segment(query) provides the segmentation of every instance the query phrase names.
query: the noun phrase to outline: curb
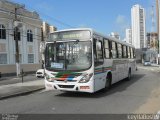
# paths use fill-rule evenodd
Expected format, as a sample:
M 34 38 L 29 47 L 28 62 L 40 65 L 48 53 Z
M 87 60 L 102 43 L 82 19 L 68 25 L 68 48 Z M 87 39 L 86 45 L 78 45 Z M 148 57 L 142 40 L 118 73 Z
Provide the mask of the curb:
M 10 95 L 2 96 L 1 95 L 0 100 L 2 100 L 15 97 L 19 96 L 28 95 L 35 92 L 40 91 L 46 88 L 44 87 L 40 87 L 40 88 L 26 91 L 24 92 L 14 93 Z

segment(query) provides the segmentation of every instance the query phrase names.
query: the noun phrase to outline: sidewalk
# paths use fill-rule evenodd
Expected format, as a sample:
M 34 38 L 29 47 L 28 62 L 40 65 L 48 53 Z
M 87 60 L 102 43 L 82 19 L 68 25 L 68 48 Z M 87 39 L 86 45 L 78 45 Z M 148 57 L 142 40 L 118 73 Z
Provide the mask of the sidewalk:
M 30 74 L 23 76 L 23 80 L 22 81 L 22 77 L 13 76 L 5 77 L 1 77 L 0 80 L 0 86 L 6 85 L 19 83 L 23 82 L 23 83 L 31 81 L 39 80 L 41 78 L 38 78 L 34 75 L 36 74 Z
M 154 72 L 159 73 L 160 73 L 160 65 L 153 64 L 150 66 L 145 66 L 142 64 L 137 64 L 137 68 L 140 69 L 141 69 Z
M 156 67 L 160 67 L 160 65 L 155 64 L 151 64 L 151 66 Z
M 21 75 L 20 77 L 18 77 L 14 75 L 12 76 L 6 76 L 0 77 L 0 81 L 6 80 L 17 79 L 22 79 Z M 30 76 L 35 76 L 35 74 L 28 74 L 23 76 L 24 78 L 29 76 L 32 77 Z
M 23 83 L 19 83 L 6 85 L 0 86 L 0 100 L 4 99 L 18 96 L 25 95 L 41 90 L 43 90 L 45 88 L 44 83 L 44 79 L 38 79 L 40 80 L 36 80 Z

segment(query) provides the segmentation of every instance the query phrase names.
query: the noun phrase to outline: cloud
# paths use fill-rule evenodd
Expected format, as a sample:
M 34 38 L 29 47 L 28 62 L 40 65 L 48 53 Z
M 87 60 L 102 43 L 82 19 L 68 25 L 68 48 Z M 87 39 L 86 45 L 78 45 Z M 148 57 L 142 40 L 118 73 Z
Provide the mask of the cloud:
M 118 15 L 116 19 L 116 23 L 120 28 L 124 28 L 129 27 L 129 24 L 127 18 L 123 15 Z
M 125 16 L 121 15 L 118 15 L 116 19 L 116 23 L 119 24 L 124 24 L 125 22 Z
M 116 19 L 116 23 L 115 21 L 116 26 L 116 30 L 119 30 L 114 32 L 118 32 L 123 40 L 124 36 L 125 38 L 125 29 L 130 27 L 130 21 L 129 23 L 126 17 L 127 16 L 122 15 L 118 15 Z

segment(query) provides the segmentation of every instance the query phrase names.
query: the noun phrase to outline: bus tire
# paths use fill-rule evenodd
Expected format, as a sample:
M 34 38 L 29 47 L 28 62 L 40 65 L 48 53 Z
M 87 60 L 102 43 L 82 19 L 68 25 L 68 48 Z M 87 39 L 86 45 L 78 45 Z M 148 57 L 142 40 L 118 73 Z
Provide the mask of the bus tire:
M 104 90 L 106 91 L 106 90 L 110 89 L 112 80 L 112 76 L 111 73 L 108 73 L 107 78 L 106 76 L 106 81 Z
M 132 80 L 131 79 L 131 67 L 128 72 L 127 82 L 128 81 Z

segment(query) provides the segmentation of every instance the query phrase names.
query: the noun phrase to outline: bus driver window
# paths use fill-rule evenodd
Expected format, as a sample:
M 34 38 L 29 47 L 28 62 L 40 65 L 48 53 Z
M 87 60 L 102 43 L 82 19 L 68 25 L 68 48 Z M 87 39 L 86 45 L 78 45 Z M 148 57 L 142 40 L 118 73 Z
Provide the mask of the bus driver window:
M 94 58 L 95 66 L 98 66 L 103 64 L 103 52 L 102 45 L 102 41 L 98 40 L 95 40 L 94 38 L 93 50 L 94 48 Z

